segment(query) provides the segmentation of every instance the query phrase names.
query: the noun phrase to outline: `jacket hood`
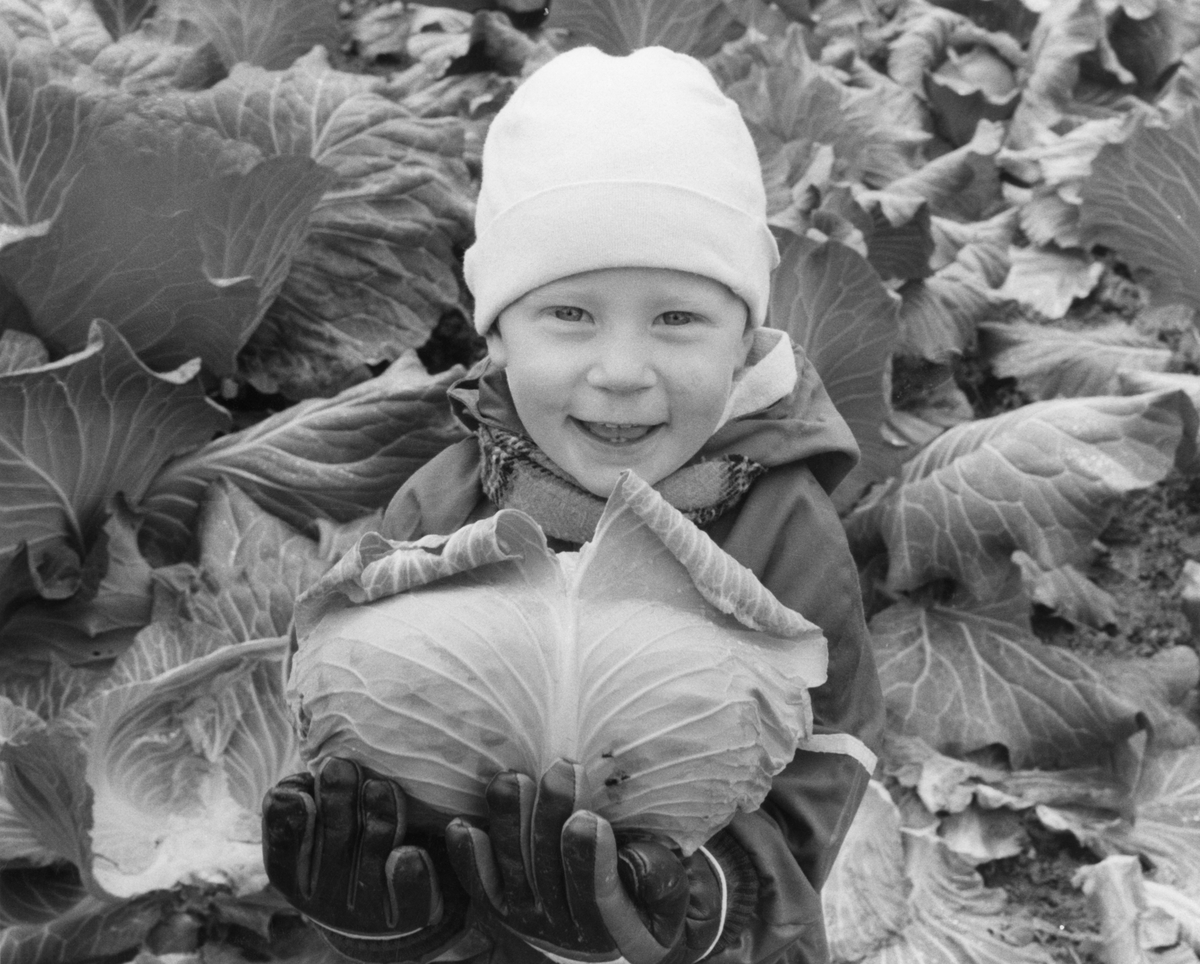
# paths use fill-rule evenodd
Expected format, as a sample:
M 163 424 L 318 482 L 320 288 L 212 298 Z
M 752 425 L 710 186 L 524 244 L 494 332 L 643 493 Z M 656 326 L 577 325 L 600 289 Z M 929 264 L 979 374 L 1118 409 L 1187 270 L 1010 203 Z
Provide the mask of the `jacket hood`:
M 857 463 L 860 451 L 848 425 L 835 408 L 817 372 L 802 347 L 791 345 L 796 375 L 786 393 L 758 409 L 728 419 L 708 440 L 693 461 L 738 454 L 771 468 L 804 460 L 826 492 L 831 492 Z M 527 435 L 518 415 L 507 385 L 506 373 L 485 357 L 451 387 L 448 394 L 454 414 L 473 433 L 482 423 Z M 754 365 L 778 363 L 778 352 L 762 352 Z M 767 328 L 757 334 L 770 337 L 776 332 Z

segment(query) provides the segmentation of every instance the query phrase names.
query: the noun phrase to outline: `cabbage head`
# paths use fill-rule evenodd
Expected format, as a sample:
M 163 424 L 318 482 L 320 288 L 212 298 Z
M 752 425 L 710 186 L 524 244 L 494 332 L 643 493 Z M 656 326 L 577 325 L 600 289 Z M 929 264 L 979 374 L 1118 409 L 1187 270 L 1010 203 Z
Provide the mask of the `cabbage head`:
M 330 756 L 349 757 L 397 779 L 411 796 L 443 813 L 485 816 L 484 788 L 495 773 L 511 768 L 537 778 L 559 757 L 582 765 L 586 780 L 581 802 L 617 826 L 666 834 L 688 853 L 731 819 L 736 809 L 755 809 L 813 725 L 808 690 L 826 680 L 827 644 L 818 627 L 781 604 L 755 578 L 641 480 L 626 472 L 608 503 L 593 540 L 576 553 L 552 553 L 538 524 L 520 511 L 505 510 L 450 535 L 400 544 L 369 533 L 298 602 L 295 650 L 286 694 L 302 738 L 300 751 L 311 767 Z

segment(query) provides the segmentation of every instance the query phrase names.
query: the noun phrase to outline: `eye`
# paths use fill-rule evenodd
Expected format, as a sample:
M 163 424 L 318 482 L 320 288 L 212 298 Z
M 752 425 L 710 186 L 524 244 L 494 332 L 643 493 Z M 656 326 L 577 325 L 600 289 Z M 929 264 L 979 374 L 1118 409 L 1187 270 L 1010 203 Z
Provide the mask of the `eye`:
M 567 306 L 557 306 L 551 309 L 553 316 L 559 320 L 570 322 L 584 321 L 586 314 L 582 308 Z
M 671 326 L 680 326 L 687 325 L 695 321 L 697 316 L 691 312 L 676 310 L 662 313 L 659 317 L 664 325 Z

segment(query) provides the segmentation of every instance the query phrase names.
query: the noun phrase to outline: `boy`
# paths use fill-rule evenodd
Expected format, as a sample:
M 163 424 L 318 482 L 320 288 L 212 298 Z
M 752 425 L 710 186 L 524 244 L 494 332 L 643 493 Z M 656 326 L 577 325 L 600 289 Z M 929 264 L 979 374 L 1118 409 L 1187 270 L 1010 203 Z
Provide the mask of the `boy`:
M 685 964 L 700 960 L 820 962 L 828 959 L 818 893 L 868 782 L 873 759 L 859 741 L 878 738 L 882 704 L 852 564 L 839 520 L 827 496 L 857 457 L 856 445 L 805 356 L 782 333 L 763 328 L 771 273 L 778 262 L 755 148 L 740 114 L 698 61 L 657 47 L 617 59 L 587 47 L 561 55 L 531 76 L 496 117 L 485 144 L 475 240 L 464 266 L 489 356 L 451 390 L 452 405 L 476 436 L 444 451 L 404 484 L 386 511 L 383 535 L 404 540 L 451 532 L 502 507 L 520 508 L 538 521 L 558 551 L 588 540 L 621 470 L 633 469 L 753 573 L 783 602 L 822 627 L 830 648 L 828 683 L 812 692 L 815 722 L 832 752 L 799 751 L 758 811 L 742 814 L 686 860 L 656 838 L 616 840 L 604 820 L 574 807 L 575 767 L 563 760 L 544 775 L 499 774 L 488 789 L 488 832 L 459 820 L 431 832 L 394 783 L 342 760 L 280 782 L 264 803 L 264 852 L 270 879 L 343 952 L 362 960 L 553 960 Z

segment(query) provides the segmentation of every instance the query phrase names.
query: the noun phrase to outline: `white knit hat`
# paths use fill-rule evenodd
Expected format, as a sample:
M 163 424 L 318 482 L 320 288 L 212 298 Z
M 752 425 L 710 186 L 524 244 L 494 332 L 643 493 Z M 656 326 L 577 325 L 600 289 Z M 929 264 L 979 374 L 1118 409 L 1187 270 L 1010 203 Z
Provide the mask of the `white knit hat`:
M 770 275 L 780 258 L 766 219 L 766 199 L 756 149 L 736 104 L 721 92 L 708 70 L 696 59 L 661 47 L 645 48 L 619 58 L 586 46 L 559 55 L 528 78 L 494 119 L 483 148 L 483 179 L 475 217 L 476 241 L 465 253 L 465 279 L 475 298 L 475 328 L 484 334 L 501 311 L 529 291 L 560 278 L 590 270 L 621 267 L 657 267 L 691 272 L 723 283 L 747 303 L 752 325 L 763 324 L 769 296 Z

